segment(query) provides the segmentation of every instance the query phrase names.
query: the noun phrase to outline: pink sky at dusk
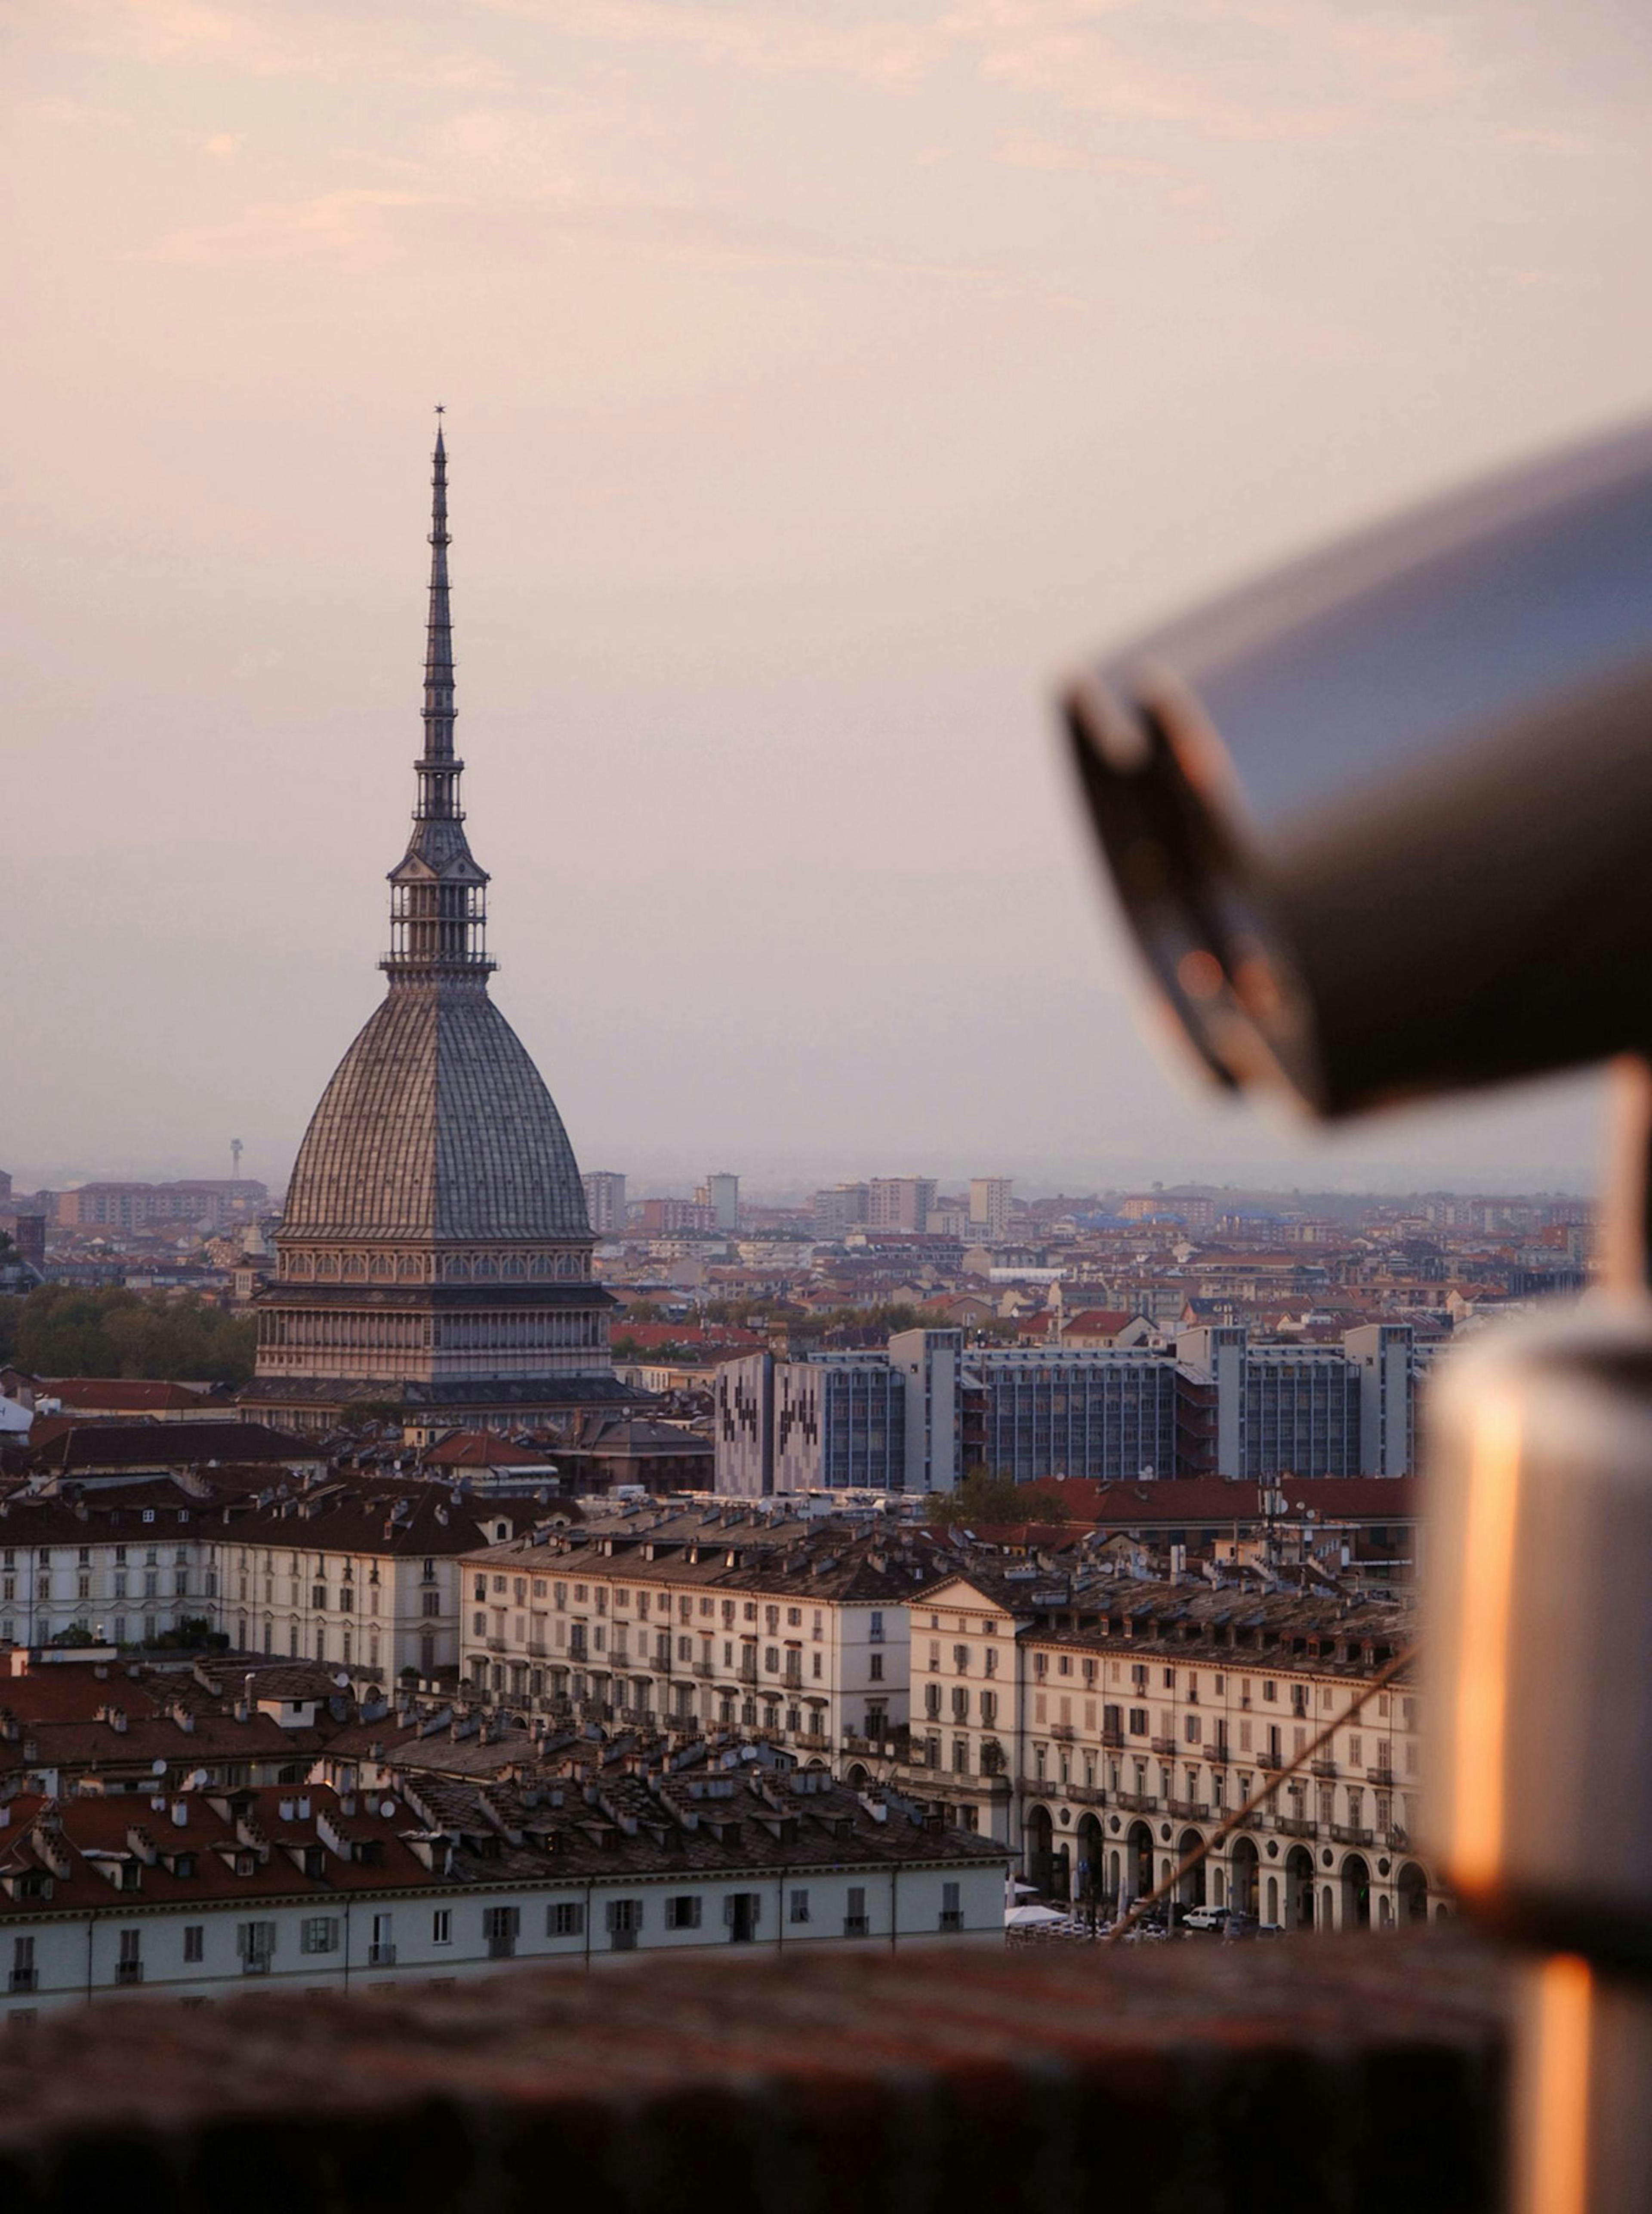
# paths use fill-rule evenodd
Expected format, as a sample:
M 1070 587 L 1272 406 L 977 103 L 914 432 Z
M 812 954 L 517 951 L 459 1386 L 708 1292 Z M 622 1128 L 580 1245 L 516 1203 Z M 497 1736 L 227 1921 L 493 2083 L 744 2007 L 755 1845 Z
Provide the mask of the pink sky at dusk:
M 1261 561 L 1487 465 L 1631 416 L 1651 403 L 1652 51 L 1642 9 L 1276 0 L 960 0 L 953 6 L 674 0 L 474 0 L 474 4 L 57 0 L 9 10 L 6 829 L 0 1161 L 25 1182 L 120 1171 L 227 1174 L 229 1137 L 278 1183 L 327 1074 L 378 994 L 389 869 L 403 844 L 416 749 L 431 405 L 449 407 L 459 702 L 472 844 L 492 873 L 497 998 L 542 1066 L 584 1165 L 676 1179 L 722 1163 L 775 1186 L 880 1170 L 1083 1184 L 1193 1175 L 1347 1183 L 1587 1182 L 1595 1148 L 1590 1085 L 1357 1129 L 1328 1143 L 1189 1089 L 1142 1037 L 1130 963 L 1077 832 L 1048 710 L 1053 682 L 1080 653 Z

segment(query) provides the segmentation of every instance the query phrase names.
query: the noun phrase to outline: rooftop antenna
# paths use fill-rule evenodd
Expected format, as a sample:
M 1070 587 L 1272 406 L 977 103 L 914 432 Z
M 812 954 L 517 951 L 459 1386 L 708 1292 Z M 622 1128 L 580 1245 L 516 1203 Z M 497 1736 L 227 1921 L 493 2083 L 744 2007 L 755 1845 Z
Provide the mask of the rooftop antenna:
M 242 1142 L 237 1136 L 230 1140 L 230 1149 L 232 1159 L 232 1177 L 236 1181 L 240 1180 L 242 1158 L 243 1150 Z

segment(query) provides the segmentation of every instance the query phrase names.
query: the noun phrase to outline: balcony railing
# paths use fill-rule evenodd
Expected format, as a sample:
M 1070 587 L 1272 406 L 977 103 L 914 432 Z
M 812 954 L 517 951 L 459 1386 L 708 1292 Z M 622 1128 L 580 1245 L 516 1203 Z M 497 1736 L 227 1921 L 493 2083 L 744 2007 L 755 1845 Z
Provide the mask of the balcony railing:
M 1371 1845 L 1374 1841 L 1374 1832 L 1368 1827 L 1335 1824 L 1331 1825 L 1331 1834 L 1334 1842 L 1351 1845 Z
M 716 1673 L 713 1663 L 701 1660 L 691 1663 L 691 1672 L 695 1677 L 706 1679 L 711 1679 Z
M 1104 1746 L 1114 1749 L 1121 1749 L 1124 1742 L 1124 1733 L 1119 1726 L 1106 1725 L 1101 1730 L 1101 1741 Z
M 1280 1814 L 1275 1817 L 1275 1827 L 1283 1834 L 1303 1838 L 1313 1838 L 1318 1833 L 1318 1826 L 1313 1820 L 1305 1816 Z
M 1175 1758 L 1180 1755 L 1182 1747 L 1174 1737 L 1155 1736 L 1151 1740 L 1151 1749 L 1155 1755 L 1166 1758 Z
M 1166 1801 L 1166 1811 L 1172 1816 L 1185 1820 L 1204 1820 L 1208 1819 L 1209 1808 L 1208 1802 L 1172 1797 Z
M 1217 1764 L 1227 1764 L 1232 1757 L 1229 1746 L 1225 1741 L 1219 1741 L 1200 1748 L 1202 1757 L 1208 1761 Z
M 32 1966 L 13 1968 L 9 1972 L 8 1990 L 13 1994 L 35 1992 L 39 1988 L 38 1970 Z
M 1270 1751 L 1263 1751 L 1253 1755 L 1257 1765 L 1263 1770 L 1272 1771 L 1279 1770 L 1283 1764 L 1282 1754 Z
M 1050 1727 L 1050 1734 L 1055 1740 L 1066 1742 L 1075 1741 L 1076 1733 L 1074 1727 L 1069 1723 L 1057 1723 Z
M 1333 1780 L 1338 1774 L 1337 1765 L 1334 1759 L 1328 1757 L 1314 1758 L 1310 1764 L 1312 1772 L 1317 1777 Z
M 263 1952 L 249 1952 L 242 1958 L 241 1967 L 244 1976 L 268 1975 L 272 1971 L 272 1955 Z
M 393 1942 L 376 1942 L 370 1944 L 368 1950 L 368 1963 L 370 1966 L 379 1967 L 395 1965 L 396 1948 Z
M 114 1981 L 117 1986 L 131 1986 L 142 1983 L 144 1973 L 144 1965 L 141 1960 L 121 1959 L 115 1963 Z
M 1120 1808 L 1126 1811 L 1143 1813 L 1157 1813 L 1159 1803 L 1157 1795 L 1121 1791 L 1116 1796 L 1116 1802 Z

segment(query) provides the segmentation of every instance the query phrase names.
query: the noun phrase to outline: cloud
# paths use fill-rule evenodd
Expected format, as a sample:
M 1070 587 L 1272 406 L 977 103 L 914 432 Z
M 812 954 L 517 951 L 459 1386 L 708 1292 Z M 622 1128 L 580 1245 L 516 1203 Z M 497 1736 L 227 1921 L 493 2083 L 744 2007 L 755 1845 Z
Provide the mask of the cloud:
M 670 0 L 474 0 L 486 12 L 544 25 L 560 37 L 633 45 L 688 47 L 714 61 L 762 73 L 838 74 L 890 84 L 909 83 L 926 75 L 952 52 L 955 38 L 944 15 L 911 21 L 856 14 L 853 8 L 832 8 L 816 14 L 805 6 L 774 8 L 739 4 L 710 7 Z
M 1181 174 L 1171 164 L 1147 157 L 1104 153 L 1091 148 L 1061 142 L 1029 131 L 1018 131 L 997 142 L 992 158 L 1006 166 L 1047 172 L 1115 176 L 1162 181 L 1178 179 Z
M 132 119 L 129 113 L 56 95 L 22 103 L 14 113 L 19 121 L 34 123 L 54 131 L 101 134 L 113 128 L 129 128 Z
M 226 223 L 172 232 L 156 242 L 143 258 L 174 264 L 219 266 L 255 261 L 297 260 L 321 254 L 331 257 L 377 241 L 387 212 L 425 205 L 423 195 L 372 189 L 334 191 L 297 202 L 257 204 Z
M 744 268 L 835 272 L 866 283 L 919 283 L 1066 315 L 1087 301 L 1006 256 L 926 254 L 889 239 L 840 237 L 810 226 L 713 205 L 579 196 L 570 190 L 491 198 L 426 192 L 354 189 L 337 191 L 290 203 L 260 203 L 224 222 L 168 233 L 146 248 L 140 259 L 174 266 L 223 268 L 276 265 L 380 268 L 415 254 L 474 271 L 541 269 L 559 248 L 595 246 L 610 258 L 659 261 L 698 272 Z
M 211 0 L 58 0 L 58 37 L 64 46 L 82 52 L 167 65 L 182 59 L 253 76 L 292 76 L 473 90 L 498 89 L 509 76 L 494 59 L 472 51 L 449 49 L 427 36 L 416 12 L 387 11 L 377 20 L 349 7 L 286 3 L 280 6 Z

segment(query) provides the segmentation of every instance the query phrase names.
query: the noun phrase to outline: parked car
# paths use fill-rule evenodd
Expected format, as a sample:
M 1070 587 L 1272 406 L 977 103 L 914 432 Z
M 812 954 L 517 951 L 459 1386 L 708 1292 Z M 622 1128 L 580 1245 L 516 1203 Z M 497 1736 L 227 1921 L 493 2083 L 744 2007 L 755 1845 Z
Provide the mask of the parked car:
M 1200 1905 L 1178 1913 L 1178 1923 L 1180 1928 L 1190 1933 L 1221 1933 L 1230 1917 L 1231 1909 Z

